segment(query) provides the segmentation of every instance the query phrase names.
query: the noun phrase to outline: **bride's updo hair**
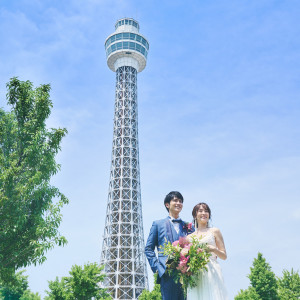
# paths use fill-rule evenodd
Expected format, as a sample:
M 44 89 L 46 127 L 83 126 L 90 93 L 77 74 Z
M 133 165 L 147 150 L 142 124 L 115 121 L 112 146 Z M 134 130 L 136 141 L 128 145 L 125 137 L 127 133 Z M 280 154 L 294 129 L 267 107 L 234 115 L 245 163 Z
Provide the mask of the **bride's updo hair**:
M 207 205 L 209 204 L 203 203 L 202 202 L 195 205 L 195 206 L 192 211 L 192 215 L 194 220 L 194 224 L 195 228 L 197 227 L 197 223 L 196 219 L 197 213 L 200 208 L 200 206 L 203 206 L 205 210 L 209 213 L 209 222 L 211 219 L 211 211 L 209 206 Z M 207 225 L 209 227 L 210 227 L 208 223 Z

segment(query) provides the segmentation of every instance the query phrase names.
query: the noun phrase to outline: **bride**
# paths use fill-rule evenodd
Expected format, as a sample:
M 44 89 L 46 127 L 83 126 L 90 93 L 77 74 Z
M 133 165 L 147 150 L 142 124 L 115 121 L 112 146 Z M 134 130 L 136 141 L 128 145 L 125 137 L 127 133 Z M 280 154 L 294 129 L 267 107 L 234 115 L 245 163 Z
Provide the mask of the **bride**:
M 227 295 L 223 280 L 221 268 L 217 260 L 218 256 L 221 259 L 226 260 L 227 256 L 223 238 L 219 228 L 209 227 L 208 225 L 211 215 L 211 211 L 209 207 L 206 203 L 198 203 L 193 209 L 192 213 L 195 224 L 195 232 L 189 235 L 188 237 L 195 237 L 201 240 L 202 242 L 207 244 L 211 253 L 210 261 L 207 265 L 207 271 L 203 270 L 200 275 L 198 285 L 193 288 L 189 288 L 187 292 L 187 300 L 228 300 Z

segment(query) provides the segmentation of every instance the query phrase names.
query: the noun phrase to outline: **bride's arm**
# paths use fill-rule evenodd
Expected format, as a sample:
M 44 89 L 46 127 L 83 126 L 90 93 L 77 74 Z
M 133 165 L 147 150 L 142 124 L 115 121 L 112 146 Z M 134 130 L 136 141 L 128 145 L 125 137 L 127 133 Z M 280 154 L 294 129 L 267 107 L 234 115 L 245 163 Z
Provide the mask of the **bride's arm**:
M 209 245 L 210 251 L 217 255 L 220 258 L 224 260 L 225 260 L 227 259 L 227 255 L 224 242 L 223 237 L 219 229 L 215 227 L 213 232 L 215 237 L 216 245 L 216 247 Z

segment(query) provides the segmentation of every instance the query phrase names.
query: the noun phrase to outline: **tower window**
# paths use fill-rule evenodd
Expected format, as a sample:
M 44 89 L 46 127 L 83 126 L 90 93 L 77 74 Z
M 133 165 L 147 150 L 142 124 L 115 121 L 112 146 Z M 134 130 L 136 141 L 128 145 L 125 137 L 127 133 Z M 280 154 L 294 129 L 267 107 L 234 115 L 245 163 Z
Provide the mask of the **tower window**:
M 122 42 L 119 42 L 116 44 L 117 46 L 118 51 L 120 49 L 122 49 Z
M 129 44 L 129 48 L 134 50 L 135 48 L 135 43 L 131 42 Z

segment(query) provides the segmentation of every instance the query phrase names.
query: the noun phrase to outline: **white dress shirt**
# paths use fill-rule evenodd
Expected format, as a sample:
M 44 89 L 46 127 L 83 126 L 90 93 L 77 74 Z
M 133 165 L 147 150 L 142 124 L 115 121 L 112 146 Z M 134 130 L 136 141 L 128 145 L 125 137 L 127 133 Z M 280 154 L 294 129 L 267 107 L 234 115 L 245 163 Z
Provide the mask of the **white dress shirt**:
M 179 234 L 180 226 L 178 222 L 172 222 L 172 220 L 176 219 L 174 218 L 170 216 L 169 216 L 171 224 L 172 224 L 174 228 L 177 233 L 178 234 Z M 181 220 L 181 218 L 176 218 L 179 219 Z

